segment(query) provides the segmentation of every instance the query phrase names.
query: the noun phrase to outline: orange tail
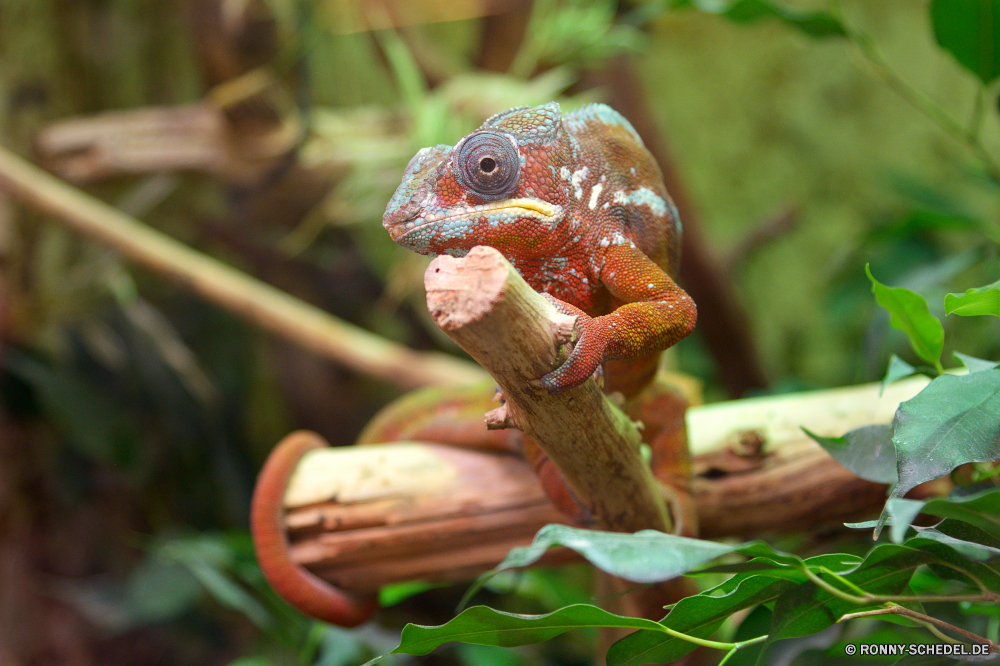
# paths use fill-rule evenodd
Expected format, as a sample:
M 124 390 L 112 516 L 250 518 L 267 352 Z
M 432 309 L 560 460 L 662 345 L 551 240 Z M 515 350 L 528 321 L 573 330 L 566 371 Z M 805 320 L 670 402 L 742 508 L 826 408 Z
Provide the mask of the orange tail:
M 302 457 L 309 451 L 327 445 L 317 434 L 307 431 L 297 431 L 284 438 L 271 453 L 258 477 L 251 505 L 251 531 L 260 567 L 273 589 L 281 596 L 303 613 L 330 623 L 346 627 L 354 627 L 368 620 L 378 607 L 375 595 L 356 597 L 339 590 L 318 578 L 291 560 L 283 522 L 284 514 L 282 503 L 289 477 Z

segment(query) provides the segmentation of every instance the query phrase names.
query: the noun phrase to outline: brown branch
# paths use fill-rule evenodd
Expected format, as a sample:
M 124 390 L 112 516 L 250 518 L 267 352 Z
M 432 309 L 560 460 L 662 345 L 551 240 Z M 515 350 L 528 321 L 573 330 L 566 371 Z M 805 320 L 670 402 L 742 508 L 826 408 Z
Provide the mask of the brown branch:
M 293 477 L 286 500 L 293 559 L 329 581 L 351 591 L 370 591 L 388 583 L 417 579 L 453 581 L 467 579 L 496 565 L 511 547 L 526 545 L 541 526 L 566 520 L 546 499 L 528 464 L 518 457 L 494 452 L 466 450 L 435 444 L 402 443 L 322 450 L 309 454 Z M 791 441 L 749 471 L 727 473 L 716 464 L 704 465 L 705 457 L 695 458 L 695 466 L 706 472 L 692 482 L 692 493 L 699 513 L 701 534 L 706 538 L 749 537 L 763 532 L 786 533 L 817 525 L 846 520 L 877 511 L 885 499 L 885 486 L 863 481 L 835 463 L 816 445 Z
M 771 242 L 787 234 L 796 228 L 800 220 L 799 210 L 795 207 L 789 207 L 755 224 L 724 257 L 721 262 L 727 275 L 731 277 L 752 255 L 763 249 Z
M 434 444 L 390 443 L 315 451 L 305 458 L 293 477 L 286 498 L 292 558 L 337 585 L 356 591 L 370 591 L 388 583 L 417 579 L 452 581 L 465 579 L 495 566 L 510 547 L 527 544 L 541 526 L 566 520 L 546 500 L 529 465 L 518 457 L 494 451 L 476 451 Z M 920 378 L 894 383 L 880 399 L 878 384 L 713 404 L 687 411 L 691 446 L 696 452 L 691 490 L 699 515 L 701 537 L 750 537 L 765 533 L 786 533 L 875 514 L 884 503 L 886 486 L 862 480 L 835 462 L 797 427 L 803 423 L 823 434 L 832 434 L 870 423 L 890 422 L 897 404 L 917 394 L 928 380 Z M 764 440 L 764 453 L 747 444 L 749 432 Z M 439 401 L 448 402 L 448 392 L 437 388 Z M 947 494 L 947 487 L 928 490 Z
M 58 176 L 77 183 L 90 182 L 116 176 L 180 170 L 202 171 L 231 183 L 246 185 L 258 182 L 279 164 L 294 149 L 301 130 L 298 118 L 291 115 L 255 131 L 236 131 L 221 105 L 204 102 L 196 104 L 176 107 L 156 107 L 119 111 L 107 111 L 97 115 L 70 118 L 48 125 L 39 132 L 35 143 L 43 165 Z M 237 80 L 235 84 L 270 86 L 267 76 L 259 71 Z M 261 79 L 256 84 L 250 79 Z
M 990 653 L 1000 653 L 1000 645 L 989 639 L 978 635 L 934 617 L 894 604 L 884 608 L 848 614 L 841 617 L 838 622 L 865 617 L 872 617 L 889 614 L 900 615 L 911 619 L 930 628 L 937 627 L 955 633 L 972 642 L 989 646 Z
M 494 377 L 507 398 L 504 406 L 487 415 L 487 427 L 516 427 L 534 438 L 602 529 L 631 532 L 648 528 L 670 530 L 668 516 L 657 483 L 639 455 L 640 436 L 634 424 L 606 398 L 592 381 L 554 396 L 532 385 L 535 380 L 560 365 L 559 348 L 571 335 L 574 318 L 559 314 L 547 300 L 533 290 L 496 249 L 479 246 L 460 259 L 442 255 L 432 262 L 424 276 L 428 307 L 435 322 Z
M 467 362 L 439 353 L 416 352 L 356 327 L 204 254 L 198 252 L 46 173 L 6 149 L 0 148 L 0 188 L 23 202 L 59 219 L 78 232 L 107 244 L 129 259 L 187 288 L 259 326 L 352 369 L 406 387 L 443 383 L 458 384 L 472 383 L 482 379 L 482 372 Z

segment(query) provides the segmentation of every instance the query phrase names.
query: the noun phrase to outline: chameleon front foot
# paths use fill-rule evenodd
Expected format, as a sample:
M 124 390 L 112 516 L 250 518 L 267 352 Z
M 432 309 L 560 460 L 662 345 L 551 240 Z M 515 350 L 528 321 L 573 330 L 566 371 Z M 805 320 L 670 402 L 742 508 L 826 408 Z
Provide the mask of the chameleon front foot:
M 611 338 L 611 331 L 601 320 L 591 317 L 579 308 L 544 293 L 542 294 L 561 314 L 577 317 L 571 337 L 567 342 L 572 346 L 569 355 L 559 367 L 531 383 L 554 394 L 579 386 L 592 376 L 601 385 L 602 377 L 602 363 L 605 351 Z

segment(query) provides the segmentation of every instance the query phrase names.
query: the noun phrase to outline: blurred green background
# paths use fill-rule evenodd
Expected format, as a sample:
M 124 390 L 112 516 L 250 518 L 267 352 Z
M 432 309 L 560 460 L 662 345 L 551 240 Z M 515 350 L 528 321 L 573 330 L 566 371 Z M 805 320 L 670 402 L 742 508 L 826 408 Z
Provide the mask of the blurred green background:
M 664 168 L 689 233 L 682 282 L 703 308 L 698 332 L 670 352 L 673 367 L 703 379 L 708 400 L 850 384 L 880 379 L 890 352 L 917 363 L 906 342 L 875 309 L 864 264 L 883 282 L 916 290 L 937 304 L 943 294 L 996 281 L 1000 184 L 981 155 L 1000 155 L 996 85 L 982 81 L 936 43 L 926 2 L 912 0 L 778 1 L 717 2 L 265 0 L 0 0 L 0 143 L 162 231 L 365 328 L 418 349 L 459 353 L 427 318 L 420 288 L 424 259 L 395 246 L 381 228 L 381 214 L 411 154 L 425 145 L 454 142 L 497 110 L 558 99 L 565 109 L 590 101 L 607 101 L 633 120 Z M 346 632 L 303 620 L 268 591 L 254 562 L 245 522 L 255 472 L 274 443 L 295 427 L 316 429 L 336 445 L 349 444 L 374 412 L 403 390 L 328 362 L 265 333 L 0 192 L 0 664 L 352 664 L 394 647 L 403 622 L 445 622 L 462 591 L 438 588 L 407 599 L 358 631 Z M 575 637 L 517 653 L 465 646 L 411 661 L 454 664 L 591 663 L 590 637 Z M 586 596 L 585 571 L 525 574 L 517 596 L 490 598 L 507 609 L 537 612 Z M 995 359 L 1000 352 L 996 318 L 946 318 L 947 341 L 972 356 Z M 823 28 L 841 9 L 851 37 Z M 923 111 L 956 119 L 963 138 Z

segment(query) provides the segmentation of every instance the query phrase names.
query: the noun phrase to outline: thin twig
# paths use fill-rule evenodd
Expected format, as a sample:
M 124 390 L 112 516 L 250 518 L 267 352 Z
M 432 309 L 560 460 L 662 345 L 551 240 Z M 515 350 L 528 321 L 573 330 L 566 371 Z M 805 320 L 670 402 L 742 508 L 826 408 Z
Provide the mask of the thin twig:
M 832 595 L 845 601 L 856 604 L 918 602 L 1000 602 L 1000 595 L 984 589 L 983 593 L 974 595 L 947 595 L 943 596 L 933 595 L 878 595 L 869 593 L 858 587 L 842 576 L 824 567 L 819 567 L 820 571 L 831 576 L 855 592 L 855 594 L 841 590 L 826 582 L 807 566 L 800 569 L 811 582 Z
M 857 46 L 862 55 L 874 69 L 878 76 L 904 99 L 947 133 L 971 149 L 982 163 L 989 177 L 1000 185 L 1000 166 L 986 150 L 980 141 L 978 129 L 980 122 L 976 117 L 981 113 L 975 110 L 973 120 L 968 129 L 963 128 L 959 122 L 950 115 L 930 97 L 910 84 L 891 68 L 871 37 L 848 23 L 845 19 L 839 0 L 832 0 L 831 9 L 842 25 L 848 38 Z
M 865 617 L 871 617 L 889 614 L 901 615 L 925 625 L 929 624 L 957 634 L 974 643 L 988 645 L 991 653 L 1000 653 L 1000 645 L 987 638 L 978 635 L 944 621 L 892 603 L 883 608 L 846 614 L 839 618 L 838 623 L 853 619 Z
M 47 173 L 0 146 L 0 187 L 25 203 L 56 217 L 78 232 L 107 244 L 129 259 L 192 290 L 207 299 L 290 341 L 357 371 L 409 388 L 435 384 L 457 384 L 474 383 L 485 378 L 485 373 L 469 363 L 441 353 L 417 352 L 356 327 L 290 295 L 183 244 Z

